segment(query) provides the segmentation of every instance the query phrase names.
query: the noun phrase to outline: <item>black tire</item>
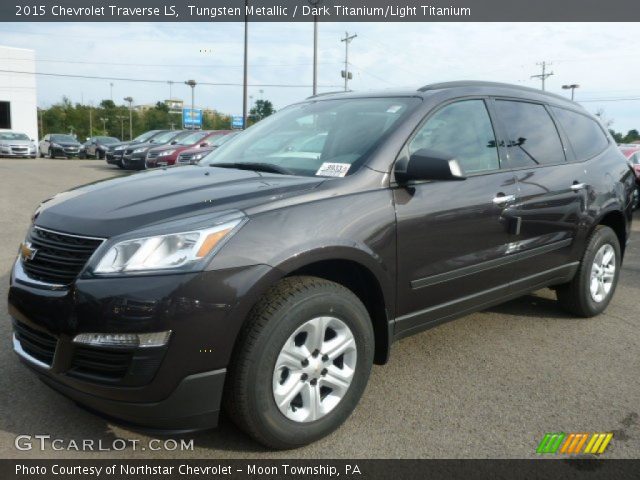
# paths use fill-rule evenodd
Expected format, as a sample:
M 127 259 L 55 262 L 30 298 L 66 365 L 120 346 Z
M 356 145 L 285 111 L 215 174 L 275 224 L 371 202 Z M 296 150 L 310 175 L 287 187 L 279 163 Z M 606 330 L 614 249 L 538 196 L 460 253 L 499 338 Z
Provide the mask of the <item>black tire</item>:
M 322 438 L 338 428 L 349 416 L 357 404 L 366 386 L 372 366 L 374 353 L 374 336 L 371 320 L 365 307 L 355 294 L 340 284 L 314 277 L 297 276 L 286 278 L 274 286 L 254 307 L 239 336 L 228 373 L 224 396 L 224 407 L 233 421 L 255 440 L 270 448 L 279 449 L 297 448 Z M 277 358 L 282 347 L 295 330 L 310 319 L 327 315 L 338 318 L 348 326 L 355 340 L 357 355 L 354 374 L 351 383 L 341 400 L 333 409 L 317 420 L 308 422 L 300 422 L 289 419 L 278 408 L 274 398 L 272 380 Z
M 44 158 L 45 156 L 40 149 L 38 149 L 39 155 L 40 158 Z
M 101 150 L 97 149 L 96 148 L 95 154 L 95 158 L 99 160 L 101 160 L 105 157 L 104 156 Z
M 559 303 L 568 312 L 578 316 L 587 318 L 595 316 L 601 313 L 606 309 L 614 294 L 619 277 L 621 262 L 621 251 L 619 239 L 616 234 L 610 227 L 599 225 L 595 229 L 589 239 L 578 270 L 571 282 L 557 287 L 556 292 Z M 590 287 L 592 268 L 596 254 L 606 244 L 612 246 L 615 253 L 615 270 L 610 292 L 600 301 L 595 301 L 591 294 Z
M 56 157 L 53 154 L 52 150 L 53 149 L 49 148 L 48 153 L 48 157 L 49 159 L 53 159 Z

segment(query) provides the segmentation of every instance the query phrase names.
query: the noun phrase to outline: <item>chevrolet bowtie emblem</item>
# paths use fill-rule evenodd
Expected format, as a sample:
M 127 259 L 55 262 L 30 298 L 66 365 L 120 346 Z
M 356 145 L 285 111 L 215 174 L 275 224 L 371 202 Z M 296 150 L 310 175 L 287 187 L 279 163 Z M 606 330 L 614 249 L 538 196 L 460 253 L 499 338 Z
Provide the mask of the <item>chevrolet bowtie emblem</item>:
M 33 248 L 30 242 L 25 242 L 20 245 L 20 254 L 24 262 L 25 261 L 32 260 L 35 256 L 37 252 L 37 249 Z

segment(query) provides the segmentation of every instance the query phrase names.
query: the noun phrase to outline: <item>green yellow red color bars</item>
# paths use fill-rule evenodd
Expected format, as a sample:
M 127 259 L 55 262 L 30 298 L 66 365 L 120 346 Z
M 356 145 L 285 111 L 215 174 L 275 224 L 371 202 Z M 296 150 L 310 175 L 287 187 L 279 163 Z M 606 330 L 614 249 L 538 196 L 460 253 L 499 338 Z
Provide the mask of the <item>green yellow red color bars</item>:
M 581 453 L 590 454 L 603 454 L 613 437 L 613 433 L 565 433 L 561 432 L 559 433 L 546 433 L 535 452 L 539 454 L 577 454 Z

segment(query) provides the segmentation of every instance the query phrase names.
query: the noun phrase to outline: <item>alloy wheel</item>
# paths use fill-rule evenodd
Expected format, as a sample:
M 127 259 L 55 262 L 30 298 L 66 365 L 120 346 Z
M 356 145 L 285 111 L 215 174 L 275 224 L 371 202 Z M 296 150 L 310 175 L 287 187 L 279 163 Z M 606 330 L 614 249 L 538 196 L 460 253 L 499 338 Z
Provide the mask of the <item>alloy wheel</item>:
M 346 394 L 353 379 L 357 358 L 356 343 L 352 332 L 343 321 L 334 317 L 324 316 L 310 319 L 294 331 L 284 344 L 277 358 L 273 374 L 273 396 L 278 408 L 288 419 L 298 422 L 311 422 L 323 418 L 337 406 Z
M 606 244 L 601 246 L 595 255 L 591 270 L 590 281 L 590 293 L 592 298 L 595 302 L 599 303 L 606 299 L 612 289 L 616 271 L 616 255 L 613 246 L 609 244 Z

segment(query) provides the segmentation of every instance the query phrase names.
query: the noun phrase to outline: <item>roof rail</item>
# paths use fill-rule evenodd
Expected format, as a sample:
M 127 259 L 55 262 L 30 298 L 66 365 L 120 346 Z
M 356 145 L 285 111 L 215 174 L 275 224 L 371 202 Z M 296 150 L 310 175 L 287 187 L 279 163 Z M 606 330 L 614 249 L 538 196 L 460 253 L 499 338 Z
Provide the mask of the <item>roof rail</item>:
M 465 81 L 455 81 L 430 84 L 424 86 L 418 89 L 418 91 L 423 92 L 434 90 L 450 88 L 474 87 L 496 87 L 507 88 L 550 96 L 570 102 L 571 100 L 561 95 L 556 94 L 530 87 L 505 83 L 485 81 L 463 80 Z
M 340 90 L 342 91 L 337 91 L 318 93 L 318 94 L 307 97 L 306 99 L 310 99 L 322 96 L 337 94 L 351 93 L 350 92 L 352 91 L 344 91 Z

